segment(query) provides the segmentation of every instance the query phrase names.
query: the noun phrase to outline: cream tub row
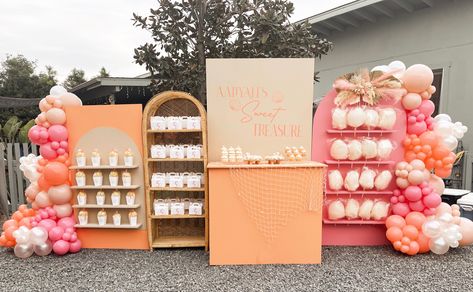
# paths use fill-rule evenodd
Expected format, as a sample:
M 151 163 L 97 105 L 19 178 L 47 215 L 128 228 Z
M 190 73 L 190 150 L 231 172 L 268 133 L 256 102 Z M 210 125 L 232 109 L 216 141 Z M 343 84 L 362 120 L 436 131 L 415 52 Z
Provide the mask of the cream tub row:
M 150 118 L 150 126 L 152 130 L 173 130 L 190 129 L 201 130 L 201 117 L 185 116 L 170 116 L 166 117 L 162 116 L 155 116 Z

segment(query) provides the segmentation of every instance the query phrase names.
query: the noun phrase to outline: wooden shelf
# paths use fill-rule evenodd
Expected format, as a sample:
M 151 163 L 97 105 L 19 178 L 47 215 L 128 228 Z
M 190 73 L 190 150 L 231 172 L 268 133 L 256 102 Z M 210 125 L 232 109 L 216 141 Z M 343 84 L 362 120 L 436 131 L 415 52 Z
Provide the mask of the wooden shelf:
M 112 166 L 108 165 L 95 166 L 89 165 L 83 166 L 79 166 L 73 165 L 75 166 L 70 166 L 69 169 L 74 170 L 106 170 L 125 169 L 133 169 L 138 168 L 138 165 L 127 166 L 123 165 Z
M 71 186 L 71 189 L 77 189 L 81 190 L 92 189 L 105 189 L 109 190 L 122 189 L 126 190 L 131 189 L 137 189 L 141 186 L 137 185 L 125 186 L 121 185 L 117 186 L 104 185 L 100 186 L 89 185 L 83 186 L 78 186 L 74 185 L 76 186 Z
M 350 220 L 346 219 L 336 220 L 323 219 L 324 224 L 331 224 L 338 225 L 342 224 L 349 225 L 384 225 L 385 223 L 385 221 L 366 220 L 362 220 L 356 219 Z
M 110 229 L 138 229 L 143 225 L 140 223 L 136 225 L 124 224 L 120 225 L 106 224 L 107 225 L 91 224 L 82 225 L 80 224 L 75 224 L 74 227 L 79 228 L 83 228 Z
M 150 133 L 185 133 L 198 132 L 202 132 L 202 130 L 200 129 L 187 129 L 169 130 L 170 129 L 162 130 L 156 130 L 148 129 L 147 132 Z
M 202 158 L 186 158 L 182 159 L 176 158 L 148 158 L 148 162 L 202 162 L 205 160 Z
M 356 160 L 352 161 L 348 160 L 325 160 L 325 163 L 329 165 L 381 165 L 391 165 L 395 163 L 394 161 L 386 160 L 380 160 L 382 161 L 374 160 Z
M 205 218 L 205 214 L 199 215 L 193 215 L 186 214 L 182 215 L 151 215 L 150 217 L 153 219 L 183 219 L 200 218 Z
M 185 192 L 191 192 L 198 191 L 200 192 L 205 191 L 205 188 L 176 188 L 166 187 L 162 188 L 150 187 L 149 190 L 152 191 L 168 191 Z
M 76 204 L 72 206 L 73 208 L 82 209 L 106 209 L 135 209 L 140 207 L 140 204 L 128 205 L 115 205 L 117 206 L 107 204 L 103 205 L 91 204 L 80 205 Z
M 390 134 L 396 132 L 396 130 L 360 130 L 353 129 L 351 130 L 343 130 L 327 129 L 327 133 L 332 134 L 355 134 L 353 135 L 360 134 L 384 134 Z
M 192 247 L 202 247 L 206 246 L 205 235 L 199 236 L 159 236 L 154 239 L 152 243 L 152 248 L 169 248 Z
M 328 195 L 336 194 L 343 195 L 367 195 L 391 195 L 394 193 L 391 191 L 366 191 L 362 190 L 354 191 L 333 191 L 327 190 L 325 193 Z

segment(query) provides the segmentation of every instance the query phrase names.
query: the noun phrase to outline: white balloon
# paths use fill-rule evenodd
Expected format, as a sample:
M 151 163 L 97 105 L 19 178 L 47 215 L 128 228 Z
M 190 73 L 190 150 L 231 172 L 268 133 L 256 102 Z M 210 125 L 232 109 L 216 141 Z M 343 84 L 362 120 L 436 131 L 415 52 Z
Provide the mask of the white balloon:
M 438 115 L 434 117 L 434 121 L 436 121 L 436 122 L 444 120 L 450 122 L 452 121 L 451 117 L 447 114 L 438 114 Z
M 377 71 L 382 71 L 383 73 L 389 71 L 390 68 L 386 65 L 379 65 L 381 66 L 376 66 L 370 70 L 372 71 L 370 72 Z
M 388 66 L 390 70 L 398 70 L 392 75 L 395 77 L 399 79 L 402 77 L 406 69 L 406 67 L 404 63 L 402 61 L 396 60 L 397 61 L 392 61 Z
M 59 85 L 57 85 L 53 86 L 50 90 L 50 95 L 58 97 L 59 96 L 62 94 L 66 93 L 67 91 L 64 87 Z
M 453 134 L 453 125 L 452 123 L 445 120 L 441 120 L 434 124 L 434 133 L 441 137 L 446 137 Z
M 12 234 L 18 244 L 22 244 L 27 243 L 30 241 L 30 231 L 27 227 L 23 226 L 21 226 L 21 227 L 14 231 L 13 234 Z
M 444 137 L 442 143 L 451 151 L 452 151 L 456 149 L 458 145 L 458 140 L 453 135 L 449 135 L 449 136 Z
M 366 109 L 365 112 L 365 126 L 369 128 L 375 128 L 378 126 L 379 120 L 379 116 L 377 111 L 373 109 Z
M 452 222 L 453 218 L 453 216 L 449 213 L 444 213 L 442 214 L 437 218 L 442 222 L 447 223 L 448 223 Z
M 44 228 L 40 227 L 35 227 L 31 229 L 30 236 L 30 242 L 35 245 L 39 245 L 45 243 L 48 238 L 48 234 L 46 230 Z
M 424 223 L 423 227 L 422 225 L 422 230 L 425 235 L 430 238 L 434 238 L 439 236 L 441 233 L 441 225 L 439 221 L 435 220 L 431 220 Z
M 446 253 L 449 249 L 449 246 L 447 242 L 441 237 L 433 239 L 431 239 L 429 243 L 429 246 L 431 250 L 433 253 L 441 255 Z

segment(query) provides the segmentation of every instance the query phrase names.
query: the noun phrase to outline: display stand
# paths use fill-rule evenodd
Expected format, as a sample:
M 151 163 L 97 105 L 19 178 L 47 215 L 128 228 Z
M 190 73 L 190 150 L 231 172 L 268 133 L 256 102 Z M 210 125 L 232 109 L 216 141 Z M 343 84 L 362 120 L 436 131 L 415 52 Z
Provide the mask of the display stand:
M 327 94 L 319 105 L 314 118 L 312 160 L 325 162 L 328 166 L 328 170 L 339 169 L 342 173 L 365 166 L 378 170 L 393 170 L 397 162 L 402 160 L 403 154 L 402 141 L 405 135 L 406 121 L 405 113 L 400 104 L 389 101 L 383 101 L 378 105 L 382 107 L 388 106 L 394 108 L 397 113 L 396 124 L 392 130 L 372 130 L 352 129 L 338 130 L 332 129 L 331 120 L 332 110 L 335 106 L 334 99 L 337 94 L 334 89 Z M 343 190 L 337 191 L 327 190 L 324 197 L 323 232 L 323 245 L 383 245 L 388 243 L 385 235 L 386 229 L 384 225 L 384 220 L 377 221 L 373 220 L 329 220 L 327 214 L 327 202 L 338 198 L 345 199 L 351 198 L 360 199 L 368 198 L 382 200 L 388 202 L 395 187 L 395 178 L 393 178 L 387 189 L 382 191 L 368 190 L 347 191 Z M 357 137 L 367 137 L 388 138 L 394 143 L 395 147 L 388 160 L 372 160 L 338 161 L 330 158 L 330 140 L 337 138 L 355 138 Z
M 152 98 L 145 107 L 143 121 L 143 138 L 145 169 L 145 182 L 148 226 L 148 237 L 150 248 L 193 247 L 205 247 L 208 251 L 208 191 L 207 168 L 207 142 L 206 111 L 200 102 L 187 93 L 174 91 L 167 91 Z M 204 199 L 204 206 L 203 215 L 190 215 L 186 212 L 182 215 L 154 215 L 153 208 L 153 199 L 177 198 Z M 151 177 L 154 172 L 202 172 L 204 177 L 204 185 L 200 188 L 191 188 L 151 187 Z M 202 144 L 202 157 L 189 159 L 185 158 L 178 159 L 168 158 L 151 158 L 150 151 L 151 145 L 158 145 L 172 144 Z M 150 121 L 152 116 L 201 116 L 201 129 L 150 130 Z

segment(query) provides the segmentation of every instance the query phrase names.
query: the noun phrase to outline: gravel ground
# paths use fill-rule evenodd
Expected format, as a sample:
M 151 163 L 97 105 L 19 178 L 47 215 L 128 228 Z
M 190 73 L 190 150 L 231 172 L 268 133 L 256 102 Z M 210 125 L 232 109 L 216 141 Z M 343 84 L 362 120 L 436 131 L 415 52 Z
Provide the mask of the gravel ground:
M 141 251 L 119 250 L 83 250 L 79 253 L 60 257 L 51 255 L 46 257 L 33 256 L 26 260 L 17 259 L 11 250 L 0 249 L 0 291 L 185 291 L 446 291 L 461 290 L 466 291 L 473 286 L 473 248 L 460 248 L 441 256 L 431 254 L 412 257 L 402 256 L 387 247 L 325 247 L 323 251 L 323 265 L 271 265 L 249 266 L 208 266 L 208 256 L 203 250 L 197 249 Z

